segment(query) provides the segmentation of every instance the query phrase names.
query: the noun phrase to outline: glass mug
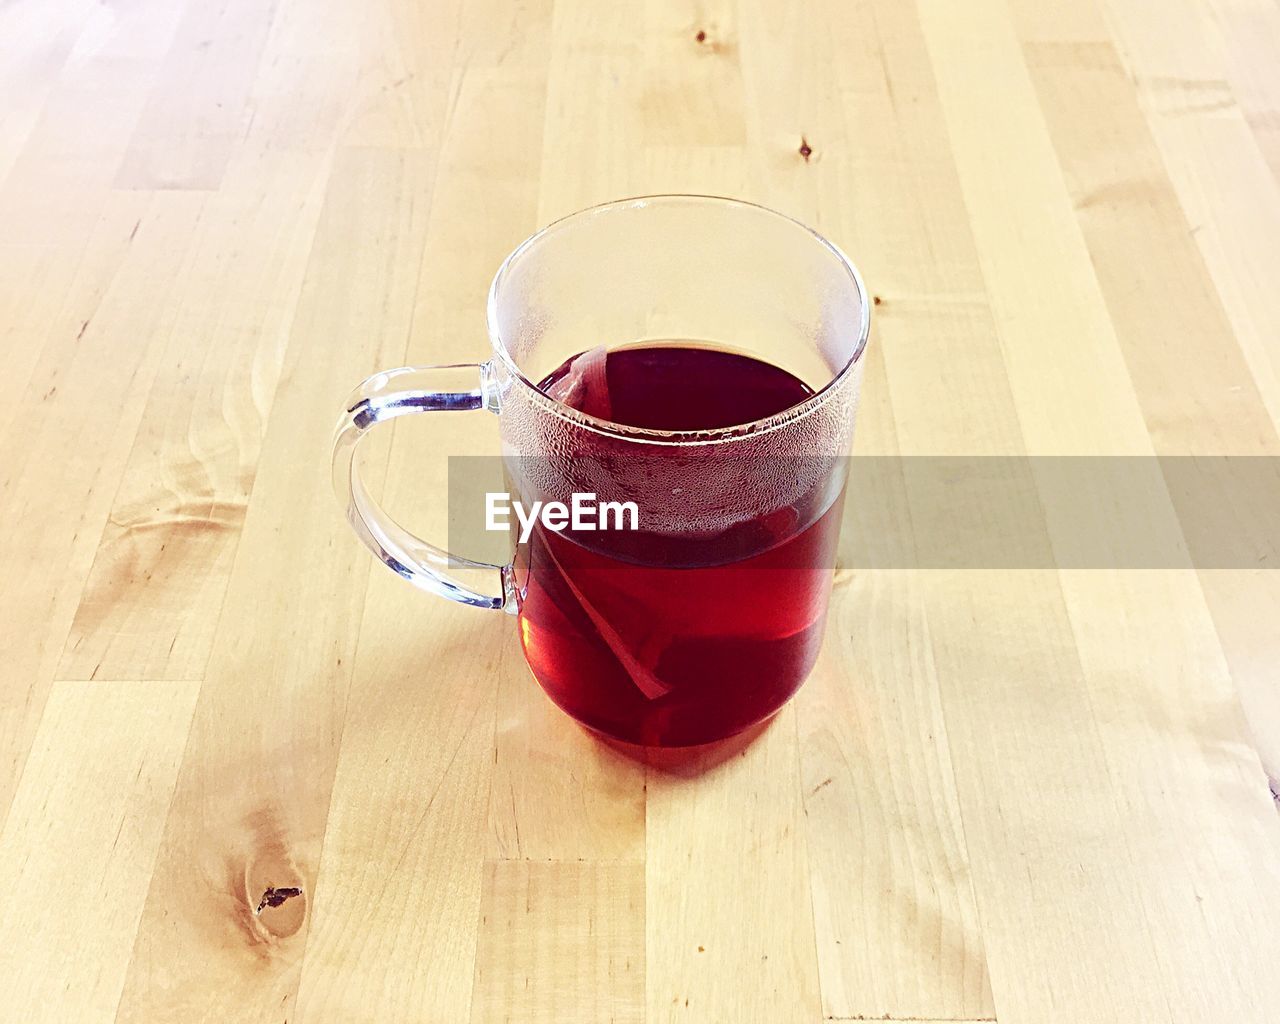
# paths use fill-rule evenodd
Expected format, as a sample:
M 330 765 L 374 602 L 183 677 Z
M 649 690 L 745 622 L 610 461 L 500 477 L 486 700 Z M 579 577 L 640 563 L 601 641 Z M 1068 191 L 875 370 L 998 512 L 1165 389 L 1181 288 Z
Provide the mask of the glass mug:
M 559 220 L 522 243 L 503 262 L 488 293 L 487 316 L 493 355 L 484 364 L 401 368 L 373 375 L 354 392 L 338 425 L 333 464 L 335 488 L 358 535 L 379 559 L 410 583 L 462 603 L 517 614 L 524 654 L 538 682 L 557 705 L 588 728 L 625 742 L 661 746 L 697 745 L 728 737 L 770 717 L 794 694 L 812 667 L 822 641 L 869 320 L 866 291 L 854 266 L 832 243 L 786 216 L 746 202 L 703 196 L 653 196 L 604 204 Z M 408 532 L 379 509 L 363 486 L 353 457 L 360 438 L 378 423 L 411 413 L 484 409 L 501 417 L 502 458 L 512 502 L 561 501 L 568 507 L 576 494 L 615 504 L 614 530 L 541 519 L 505 567 L 458 558 Z

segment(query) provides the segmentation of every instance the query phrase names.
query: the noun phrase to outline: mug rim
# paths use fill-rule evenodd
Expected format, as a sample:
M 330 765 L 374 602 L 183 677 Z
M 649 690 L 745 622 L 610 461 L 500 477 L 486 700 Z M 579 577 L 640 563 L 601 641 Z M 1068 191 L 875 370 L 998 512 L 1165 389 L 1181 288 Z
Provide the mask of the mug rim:
M 533 404 L 579 427 L 610 437 L 652 444 L 683 445 L 709 444 L 748 436 L 755 437 L 793 423 L 821 407 L 860 363 L 870 336 L 870 304 L 862 276 L 853 262 L 835 243 L 801 221 L 763 205 L 731 197 L 696 193 L 662 193 L 636 196 L 593 205 L 557 218 L 527 237 L 506 256 L 492 280 L 487 296 L 487 325 L 493 351 L 519 385 L 531 393 Z M 802 402 L 774 414 L 742 424 L 699 430 L 668 430 L 631 426 L 591 415 L 560 402 L 545 393 L 526 377 L 508 350 L 498 325 L 497 295 L 512 263 L 552 232 L 574 221 L 617 209 L 636 208 L 679 200 L 692 200 L 740 208 L 774 217 L 804 231 L 833 255 L 849 277 L 859 301 L 861 312 L 857 340 L 849 358 L 822 387 Z

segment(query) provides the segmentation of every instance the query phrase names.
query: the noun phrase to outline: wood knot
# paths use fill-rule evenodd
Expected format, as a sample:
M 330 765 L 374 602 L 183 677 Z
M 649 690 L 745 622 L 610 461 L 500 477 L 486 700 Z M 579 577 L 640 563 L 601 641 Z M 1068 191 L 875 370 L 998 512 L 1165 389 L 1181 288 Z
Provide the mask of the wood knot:
M 299 932 L 305 922 L 307 911 L 307 899 L 302 885 L 281 885 L 267 884 L 260 889 L 249 890 L 249 904 L 251 929 L 259 941 L 270 944 L 285 939 Z
M 256 909 L 255 913 L 260 916 L 265 908 L 276 908 L 281 906 L 289 899 L 302 895 L 302 889 L 298 887 L 283 887 L 279 888 L 268 886 L 265 891 Z
M 306 923 L 309 902 L 304 873 L 295 862 L 288 847 L 278 815 L 265 810 L 250 816 L 252 852 L 245 860 L 239 862 L 239 914 L 251 942 L 261 946 L 263 953 L 301 931 Z
M 728 57 L 735 51 L 735 44 L 732 37 L 725 38 L 717 34 L 717 26 L 713 24 L 710 30 L 699 28 L 693 37 L 699 53 L 708 57 Z

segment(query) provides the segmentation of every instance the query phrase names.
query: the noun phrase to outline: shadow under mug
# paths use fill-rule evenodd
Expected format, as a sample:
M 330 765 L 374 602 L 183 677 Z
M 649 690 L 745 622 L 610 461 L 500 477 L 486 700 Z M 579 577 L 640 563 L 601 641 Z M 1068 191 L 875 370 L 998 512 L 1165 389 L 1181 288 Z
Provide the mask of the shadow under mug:
M 823 634 L 869 321 L 867 295 L 855 267 L 834 245 L 795 220 L 753 204 L 724 198 L 674 195 L 634 198 L 598 206 L 559 220 L 526 240 L 505 259 L 489 291 L 487 315 L 493 354 L 484 364 L 397 368 L 371 376 L 354 392 L 338 425 L 333 454 L 334 486 L 355 531 L 380 560 L 413 585 L 465 604 L 517 614 L 523 651 L 534 675 L 553 701 L 582 724 L 618 740 L 652 746 L 686 746 L 722 740 L 770 717 L 796 692 L 815 662 Z M 461 559 L 417 537 L 386 516 L 365 490 L 354 457 L 357 443 L 377 424 L 406 414 L 482 409 L 499 415 L 504 467 L 511 495 L 531 509 L 534 500 L 570 502 L 575 492 L 638 507 L 636 530 L 586 533 L 538 526 L 503 567 Z M 793 407 L 752 423 L 683 432 L 644 428 L 602 420 L 554 399 L 537 385 L 586 350 L 672 341 L 727 350 L 768 363 L 805 383 L 813 393 Z

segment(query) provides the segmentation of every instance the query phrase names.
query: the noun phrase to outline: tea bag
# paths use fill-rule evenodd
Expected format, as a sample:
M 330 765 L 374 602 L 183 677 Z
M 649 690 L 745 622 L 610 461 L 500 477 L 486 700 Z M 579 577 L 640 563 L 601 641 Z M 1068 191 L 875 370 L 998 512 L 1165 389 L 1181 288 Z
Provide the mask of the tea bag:
M 610 623 L 607 616 L 597 609 L 589 597 L 577 586 L 556 557 L 553 549 L 549 544 L 545 550 L 558 571 L 561 579 L 592 623 L 607 646 L 637 688 L 648 700 L 656 700 L 670 692 L 671 687 L 664 683 L 644 662 L 651 660 L 655 664 L 657 659 L 653 650 L 655 637 L 650 637 L 643 645 L 644 651 L 634 652 L 630 643 Z M 661 648 L 666 646 L 667 638 L 663 638 L 656 646 Z
M 567 372 L 550 386 L 546 392 L 553 399 L 589 415 L 606 420 L 612 419 L 612 405 L 609 394 L 606 370 L 607 351 L 601 344 L 577 356 L 570 362 Z
M 664 648 L 668 638 L 649 637 L 640 651 L 633 651 L 631 643 L 610 623 L 609 619 L 577 585 L 555 556 L 554 547 L 548 546 L 545 551 L 558 571 L 561 579 L 634 684 L 647 699 L 654 700 L 666 695 L 670 690 L 645 663 L 657 661 L 650 648 Z M 546 394 L 557 401 L 595 417 L 609 420 L 613 415 L 606 374 L 607 352 L 601 345 L 577 355 L 571 362 L 565 374 L 546 389 Z

